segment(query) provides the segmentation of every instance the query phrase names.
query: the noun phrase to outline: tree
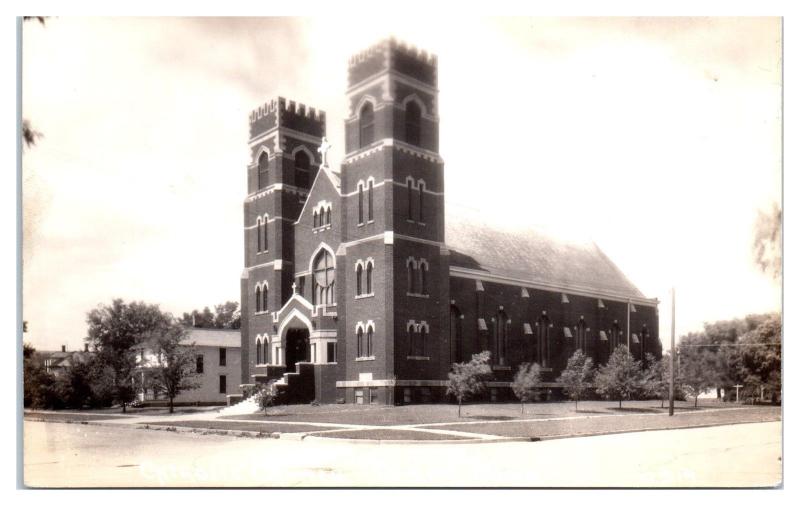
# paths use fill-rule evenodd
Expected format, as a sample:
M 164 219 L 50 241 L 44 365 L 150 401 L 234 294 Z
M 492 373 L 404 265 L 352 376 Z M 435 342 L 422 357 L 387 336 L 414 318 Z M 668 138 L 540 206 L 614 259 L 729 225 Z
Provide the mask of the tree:
M 176 322 L 170 322 L 169 324 L 154 331 L 149 340 L 149 345 L 156 359 L 154 382 L 165 394 L 169 400 L 169 413 L 174 413 L 174 398 L 182 392 L 193 389 L 199 386 L 195 379 L 195 369 L 196 359 L 194 345 L 186 342 L 188 335 L 187 330 L 181 325 Z
M 569 358 L 566 366 L 557 380 L 557 382 L 564 384 L 564 389 L 570 398 L 575 401 L 575 410 L 578 411 L 578 401 L 583 397 L 585 393 L 591 386 L 594 374 L 592 359 L 588 357 L 579 349 Z
M 198 328 L 239 329 L 241 326 L 241 314 L 239 310 L 239 303 L 234 301 L 228 301 L 214 306 L 214 313 L 206 306 L 202 311 L 194 310 L 190 313 L 184 312 L 181 318 L 181 322 L 186 326 Z
M 463 400 L 482 391 L 485 387 L 485 381 L 491 374 L 491 368 L 489 362 L 492 354 L 488 351 L 484 351 L 478 354 L 472 355 L 470 362 L 460 363 L 453 363 L 452 370 L 448 375 L 447 393 L 455 396 L 458 401 L 458 416 L 461 417 L 461 409 Z
M 55 377 L 46 371 L 45 367 L 37 357 L 35 348 L 26 342 L 23 346 L 23 405 L 27 408 L 39 409 L 57 407 L 58 401 L 58 396 L 55 387 Z
M 126 412 L 127 404 L 133 400 L 134 394 L 132 375 L 136 366 L 136 348 L 152 333 L 167 326 L 171 317 L 160 310 L 158 306 L 139 302 L 126 303 L 121 299 L 114 299 L 110 305 L 101 305 L 87 313 L 88 334 L 87 341 L 91 343 L 96 352 L 100 377 L 111 382 L 110 389 L 114 401 L 121 404 L 123 413 Z M 107 383 L 104 387 L 109 388 Z
M 774 403 L 779 398 L 782 386 L 781 371 L 782 358 L 781 353 L 782 332 L 780 315 L 775 313 L 764 316 L 759 325 L 742 336 L 740 342 L 743 346 L 739 347 L 739 371 L 740 377 L 745 387 L 751 390 L 765 388 L 771 396 Z
M 699 395 L 707 391 L 716 385 L 717 374 L 715 369 L 716 361 L 716 354 L 712 351 L 701 348 L 696 348 L 682 347 L 680 350 L 680 363 L 679 380 L 682 387 L 688 395 L 695 398 L 694 408 L 697 408 L 698 400 Z
M 268 408 L 272 405 L 278 393 L 275 390 L 274 381 L 267 384 L 260 385 L 254 395 L 256 401 L 260 408 L 264 410 L 265 416 Z
M 595 382 L 598 393 L 609 399 L 615 399 L 619 401 L 619 408 L 622 409 L 622 401 L 635 395 L 641 390 L 642 378 L 642 372 L 640 362 L 634 359 L 625 345 L 620 345 L 614 351 L 605 365 L 600 366 L 595 378 Z
M 511 384 L 512 390 L 521 403 L 521 412 L 524 416 L 524 403 L 533 399 L 537 390 L 540 386 L 541 382 L 541 366 L 537 363 L 522 363 L 519 367 Z
M 664 402 L 669 396 L 669 365 L 666 359 L 657 360 L 651 354 L 647 354 L 647 362 L 649 365 L 644 374 L 643 388 L 644 388 L 646 395 L 659 398 L 661 401 L 661 408 L 664 408 Z

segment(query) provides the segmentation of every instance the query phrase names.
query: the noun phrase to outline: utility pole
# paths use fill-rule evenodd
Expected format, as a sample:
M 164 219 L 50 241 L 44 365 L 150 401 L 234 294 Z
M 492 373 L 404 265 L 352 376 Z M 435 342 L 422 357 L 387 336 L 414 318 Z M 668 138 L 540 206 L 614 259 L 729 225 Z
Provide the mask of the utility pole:
M 630 318 L 631 300 L 630 298 L 628 299 L 627 308 L 626 324 L 627 338 L 627 346 L 629 354 L 631 353 L 630 332 Z
M 673 286 L 671 293 L 671 346 L 670 359 L 669 402 L 669 416 L 674 416 L 674 374 L 675 346 L 675 290 Z

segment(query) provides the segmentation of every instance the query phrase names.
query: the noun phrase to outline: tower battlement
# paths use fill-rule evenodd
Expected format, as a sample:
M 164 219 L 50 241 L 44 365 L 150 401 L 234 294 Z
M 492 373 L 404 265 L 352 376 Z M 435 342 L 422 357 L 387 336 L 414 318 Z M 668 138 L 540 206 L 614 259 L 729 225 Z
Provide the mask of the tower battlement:
M 349 84 L 351 86 L 389 68 L 436 87 L 438 60 L 437 56 L 415 46 L 389 37 L 350 57 L 348 64 Z
M 326 116 L 324 111 L 283 97 L 276 97 L 259 106 L 249 114 L 250 134 L 251 139 L 277 126 L 284 126 L 317 137 L 322 137 L 325 133 Z

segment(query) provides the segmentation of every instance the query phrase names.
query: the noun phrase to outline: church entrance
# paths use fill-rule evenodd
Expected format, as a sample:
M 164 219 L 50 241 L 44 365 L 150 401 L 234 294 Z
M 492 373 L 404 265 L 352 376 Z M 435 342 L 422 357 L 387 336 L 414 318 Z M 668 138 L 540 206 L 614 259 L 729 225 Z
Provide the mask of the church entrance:
M 286 349 L 285 353 L 286 361 L 286 368 L 287 372 L 294 372 L 296 362 L 310 362 L 309 332 L 307 328 L 293 328 L 286 331 Z

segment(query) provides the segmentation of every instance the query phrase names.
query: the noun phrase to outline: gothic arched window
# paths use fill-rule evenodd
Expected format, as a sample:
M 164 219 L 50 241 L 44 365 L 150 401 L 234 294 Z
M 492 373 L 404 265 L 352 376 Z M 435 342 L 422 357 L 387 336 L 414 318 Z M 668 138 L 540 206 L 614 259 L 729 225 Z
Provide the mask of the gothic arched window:
M 427 278 L 428 265 L 427 262 L 420 262 L 419 269 L 420 278 L 420 282 L 419 293 L 424 295 L 428 293 Z
M 373 264 L 371 261 L 367 263 L 366 272 L 366 294 L 373 294 Z
M 257 286 L 256 289 L 255 293 L 256 303 L 256 313 L 257 313 L 261 311 L 261 290 L 260 286 Z
M 405 134 L 406 142 L 413 145 L 419 145 L 421 138 L 421 110 L 418 104 L 413 101 L 407 102 L 405 113 Z
M 262 237 L 261 226 L 262 228 L 261 218 L 259 217 L 256 221 L 257 243 L 257 252 L 261 252 L 262 250 Z
M 547 315 L 542 315 L 538 320 L 536 325 L 537 343 L 537 360 L 541 365 L 543 367 L 549 367 L 550 361 L 550 344 L 549 340 L 550 334 L 550 321 Z
M 415 263 L 413 259 L 408 259 L 407 264 L 407 271 L 408 293 L 415 293 Z
M 328 207 L 325 212 L 325 223 L 326 225 L 330 225 L 331 223 L 331 207 Z
M 420 181 L 418 186 L 419 196 L 419 216 L 418 221 L 422 223 L 424 220 L 424 200 L 425 182 Z
M 374 330 L 371 325 L 367 327 L 366 352 L 366 356 L 373 356 L 373 340 Z
M 262 189 L 268 186 L 268 164 L 269 158 L 267 152 L 262 152 L 258 159 L 257 165 L 258 175 L 258 189 Z
M 410 179 L 407 182 L 407 186 L 408 208 L 408 213 L 407 220 L 413 220 L 413 185 Z
M 362 106 L 359 116 L 359 147 L 364 147 L 374 142 L 374 110 L 371 103 L 367 102 Z
M 368 208 L 367 219 L 369 221 L 373 221 L 374 217 L 373 206 L 373 188 L 374 184 L 373 181 L 369 181 L 368 186 L 368 203 L 367 210 Z
M 357 356 L 360 357 L 366 356 L 364 354 L 364 346 L 363 339 L 364 335 L 363 328 L 359 327 L 357 330 Z
M 356 268 L 356 294 L 357 296 L 362 295 L 362 284 L 363 268 L 361 264 L 359 264 Z
M 304 151 L 300 151 L 295 154 L 294 162 L 295 174 L 295 185 L 301 188 L 309 188 L 309 180 L 310 162 L 308 154 Z
M 263 247 L 263 251 L 268 251 L 269 249 L 268 230 L 268 218 L 269 217 L 265 216 L 262 223 L 263 231 L 263 242 L 262 240 Z
M 364 222 L 364 191 L 363 184 L 359 183 L 358 186 L 358 223 L 361 224 Z
M 332 305 L 334 302 L 335 266 L 333 257 L 328 251 L 323 249 L 317 256 L 313 263 L 313 303 L 316 305 Z

